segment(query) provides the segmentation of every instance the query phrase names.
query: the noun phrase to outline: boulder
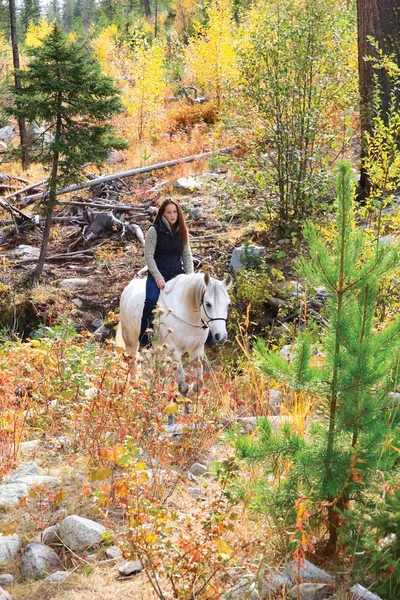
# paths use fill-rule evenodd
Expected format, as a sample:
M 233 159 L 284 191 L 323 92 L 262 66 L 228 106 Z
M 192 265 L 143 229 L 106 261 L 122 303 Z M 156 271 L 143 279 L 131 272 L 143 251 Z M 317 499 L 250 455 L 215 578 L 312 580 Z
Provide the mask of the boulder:
M 11 141 L 14 136 L 14 129 L 10 126 L 6 126 L 0 129 L 0 140 Z
M 300 570 L 296 561 L 292 561 L 288 564 L 286 566 L 283 572 L 283 575 L 289 578 L 292 583 L 302 582 L 309 583 L 326 583 L 333 584 L 333 578 L 323 570 L 315 566 L 307 560 L 301 563 Z
M 136 574 L 142 571 L 143 567 L 142 563 L 138 560 L 134 560 L 136 561 L 125 561 L 118 569 L 119 574 L 123 576 L 128 576 Z
M 57 571 L 55 572 L 44 579 L 43 583 L 51 584 L 62 583 L 70 574 L 70 572 L 66 571 Z
M 39 486 L 44 488 L 51 489 L 55 488 L 61 485 L 61 483 L 59 479 L 55 477 L 51 476 L 37 475 L 26 475 L 28 476 L 18 478 L 14 483 L 19 483 L 26 484 L 30 488 L 38 487 Z
M 190 468 L 190 473 L 195 476 L 200 476 L 207 472 L 207 467 L 199 463 L 194 463 Z
M 20 500 L 21 499 L 29 494 L 29 487 L 23 483 L 13 483 L 9 484 L 0 486 L 0 508 L 18 505 Z
M 355 600 L 381 600 L 381 598 L 377 595 L 371 592 L 370 591 L 359 584 L 354 584 L 350 589 L 350 593 L 352 594 L 352 598 Z
M 41 534 L 41 542 L 46 545 L 50 546 L 54 544 L 56 545 L 61 543 L 58 532 L 59 532 L 59 525 L 57 524 L 55 525 L 51 525 L 44 530 Z
M 102 541 L 105 530 L 104 526 L 94 521 L 75 515 L 71 515 L 66 518 L 60 523 L 59 534 L 61 540 L 66 547 L 73 551 L 77 551 L 92 547 L 98 546 Z
M 40 253 L 40 249 L 32 246 L 20 244 L 17 248 L 10 252 L 9 257 L 12 259 L 21 259 L 38 260 Z
M 13 600 L 13 598 L 7 591 L 0 587 L 0 600 Z
M 187 176 L 189 177 L 183 177 L 178 179 L 175 183 L 175 189 L 186 192 L 192 192 L 196 190 L 199 190 L 205 187 L 205 181 L 197 177 Z
M 23 553 L 21 563 L 21 569 L 23 577 L 27 579 L 36 579 L 52 571 L 54 567 L 59 566 L 59 559 L 56 553 L 51 548 L 39 543 L 32 543 L 27 545 Z
M 332 587 L 330 584 L 322 583 L 302 583 L 291 588 L 288 593 L 289 597 L 295 600 L 323 600 L 332 594 Z
M 0 565 L 4 566 L 12 562 L 15 557 L 18 553 L 21 547 L 21 540 L 19 535 L 17 534 L 8 535 L 6 536 L 0 533 Z
M 28 454 L 34 451 L 37 447 L 40 444 L 41 440 L 40 438 L 32 440 L 29 441 L 21 442 L 19 448 L 22 454 Z
M 35 462 L 28 462 L 22 464 L 17 468 L 13 471 L 11 473 L 8 478 L 8 482 L 11 483 L 18 482 L 21 478 L 32 475 L 39 475 L 39 469 Z
M 11 574 L 1 574 L 0 577 L 0 586 L 2 586 L 11 585 L 15 580 L 14 576 Z
M 257 266 L 261 263 L 262 258 L 265 253 L 264 247 L 255 246 L 250 244 L 250 245 L 243 246 L 235 248 L 233 250 L 230 262 L 230 268 L 235 271 L 241 268 L 247 268 Z
M 91 280 L 87 278 L 70 278 L 62 280 L 59 284 L 59 287 L 63 289 L 70 290 L 82 289 L 87 288 L 91 285 Z
M 122 557 L 122 550 L 117 546 L 112 546 L 108 548 L 107 548 L 105 552 L 106 557 L 111 560 L 112 559 L 117 559 Z

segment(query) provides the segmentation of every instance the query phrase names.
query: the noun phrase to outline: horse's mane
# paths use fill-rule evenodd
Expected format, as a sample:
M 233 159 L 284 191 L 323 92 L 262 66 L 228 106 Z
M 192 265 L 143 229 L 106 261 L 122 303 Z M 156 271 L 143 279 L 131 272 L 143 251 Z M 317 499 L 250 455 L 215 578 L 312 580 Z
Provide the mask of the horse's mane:
M 172 292 L 178 282 L 184 279 L 184 286 L 182 292 L 182 299 L 186 304 L 188 309 L 194 312 L 194 311 L 199 310 L 205 288 L 204 278 L 204 274 L 199 273 L 195 274 L 185 275 L 180 275 L 169 281 L 166 285 L 164 289 L 165 294 L 168 294 Z

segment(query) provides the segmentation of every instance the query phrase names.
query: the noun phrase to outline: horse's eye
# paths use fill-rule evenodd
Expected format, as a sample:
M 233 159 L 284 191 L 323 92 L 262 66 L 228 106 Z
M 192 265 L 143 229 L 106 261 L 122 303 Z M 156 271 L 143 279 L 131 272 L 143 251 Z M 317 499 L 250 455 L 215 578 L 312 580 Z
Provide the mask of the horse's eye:
M 210 302 L 206 302 L 206 306 L 207 308 L 211 308 L 211 303 Z

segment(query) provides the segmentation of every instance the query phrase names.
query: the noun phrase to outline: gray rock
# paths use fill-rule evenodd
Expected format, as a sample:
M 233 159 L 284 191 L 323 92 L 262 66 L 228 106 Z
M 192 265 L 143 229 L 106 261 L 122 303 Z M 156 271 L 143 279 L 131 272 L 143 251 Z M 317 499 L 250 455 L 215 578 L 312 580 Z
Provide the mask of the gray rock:
M 70 574 L 70 572 L 66 571 L 57 571 L 55 572 L 44 579 L 43 583 L 52 584 L 62 583 Z
M 36 124 L 32 124 L 27 126 L 27 136 L 28 144 L 35 144 L 40 147 L 42 145 L 47 145 L 54 141 L 54 136 L 48 132 L 46 127 Z
M 381 598 L 377 595 L 371 592 L 370 591 L 359 584 L 355 584 L 350 588 L 350 592 L 353 596 L 354 600 L 381 600 Z
M 36 487 L 38 486 L 49 489 L 53 489 L 61 485 L 61 481 L 57 478 L 52 476 L 38 475 L 26 475 L 28 476 L 20 477 L 14 481 L 18 483 L 26 484 L 30 488 Z
M 24 442 L 21 442 L 19 448 L 22 454 L 27 454 L 32 452 L 37 448 L 41 441 L 40 437 L 36 439 Z
M 283 575 L 276 571 L 270 571 L 265 577 L 267 585 L 271 592 L 275 592 L 279 591 L 283 587 L 288 587 L 292 586 L 291 581 L 288 577 L 283 576 Z
M 188 495 L 194 498 L 198 498 L 201 497 L 202 493 L 200 488 L 193 487 L 188 489 Z
M 193 206 L 196 207 L 197 207 L 201 206 L 201 202 L 198 200 L 194 200 L 193 202 Z
M 11 574 L 1 574 L 0 577 L 0 586 L 2 586 L 11 585 L 15 580 L 14 576 Z
M 396 408 L 394 407 L 400 406 L 400 393 L 396 392 L 390 392 L 389 394 L 388 392 L 389 404 L 390 406 Z
M 305 560 L 305 564 L 298 569 L 298 565 L 296 561 L 292 561 L 288 564 L 286 566 L 283 571 L 283 575 L 289 578 L 292 583 L 302 582 L 321 583 L 326 583 L 333 584 L 333 579 L 330 575 L 307 560 Z
M 101 318 L 97 318 L 93 320 L 91 324 L 93 328 L 97 329 L 101 327 L 103 324 L 103 320 Z
M 332 590 L 332 586 L 328 584 L 324 583 L 302 583 L 291 588 L 288 593 L 289 597 L 296 600 L 300 597 L 301 600 L 322 600 L 326 598 L 331 595 Z
M 280 298 L 272 297 L 266 299 L 266 303 L 271 306 L 274 306 L 278 308 L 286 305 L 287 304 L 286 301 Z
M 123 153 L 119 151 L 111 150 L 108 154 L 106 161 L 107 164 L 115 164 L 120 162 L 124 162 L 125 159 Z
M 0 587 L 0 600 L 13 600 L 13 598 L 7 591 Z
M 88 278 L 68 278 L 70 279 L 65 279 L 60 282 L 59 285 L 60 288 L 70 290 L 81 289 L 89 287 L 91 284 L 91 280 Z
M 9 141 L 14 137 L 14 131 L 13 127 L 9 126 L 6 126 L 0 129 L 0 140 L 4 140 Z
M 118 569 L 119 574 L 123 576 L 128 576 L 136 574 L 142 571 L 143 567 L 141 562 L 138 560 L 134 560 L 136 561 L 125 561 Z
M 51 525 L 44 530 L 41 534 L 41 541 L 42 543 L 50 546 L 54 544 L 59 544 L 61 543 L 60 538 L 58 534 L 59 528 L 59 524 L 55 524 L 57 525 Z
M 56 553 L 51 548 L 39 543 L 32 543 L 27 545 L 23 553 L 21 563 L 21 569 L 23 577 L 27 579 L 34 579 L 39 577 L 52 571 L 54 567 L 59 566 L 59 559 Z
M 38 260 L 40 253 L 40 249 L 38 248 L 27 245 L 20 245 L 10 253 L 9 257 L 13 259 L 23 259 Z
M 9 484 L 0 486 L 0 507 L 6 507 L 15 505 L 19 504 L 20 499 L 28 495 L 29 491 L 29 487 L 23 483 L 13 483 Z
M 286 239 L 281 239 L 277 241 L 277 244 L 280 245 L 286 245 L 291 244 L 291 241 L 292 240 L 284 238 Z
M 188 192 L 192 192 L 196 190 L 199 190 L 205 187 L 205 181 L 197 177 L 187 176 L 189 177 L 183 177 L 178 179 L 175 183 L 175 188 L 180 191 Z
M 99 341 L 101 342 L 111 337 L 112 333 L 112 332 L 111 328 L 110 328 L 105 325 L 101 325 L 93 334 L 94 338 Z
M 112 546 L 108 548 L 107 548 L 105 552 L 106 557 L 109 559 L 117 559 L 121 557 L 122 557 L 122 550 L 117 546 Z
M 21 547 L 21 540 L 19 535 L 15 533 L 11 535 L 6 536 L 0 533 L 0 565 L 4 565 L 8 564 L 13 561 L 13 560 L 18 553 Z
M 268 402 L 270 410 L 272 410 L 273 414 L 275 415 L 279 414 L 281 402 L 282 402 L 282 394 L 281 390 L 268 389 L 266 393 L 266 401 Z
M 280 355 L 284 360 L 289 361 L 292 357 L 295 349 L 294 349 L 293 345 L 288 344 L 288 345 L 283 346 L 279 352 Z
M 72 298 L 72 303 L 78 308 L 82 308 L 84 304 L 83 300 L 78 297 L 73 299 Z
M 197 477 L 198 476 L 200 476 L 207 472 L 207 467 L 199 463 L 194 463 L 190 468 L 189 470 L 191 474 Z
M 82 550 L 86 548 L 98 546 L 102 540 L 102 536 L 105 531 L 105 527 L 97 522 L 75 515 L 70 515 L 61 522 L 59 530 L 59 535 L 64 545 L 73 551 Z
M 230 268 L 235 271 L 239 269 L 248 267 L 249 255 L 254 257 L 254 261 L 259 261 L 265 253 L 265 249 L 262 247 L 251 245 L 237 247 L 233 250 L 230 262 Z
M 189 219 L 196 220 L 198 220 L 202 218 L 203 216 L 202 210 L 199 208 L 195 208 L 191 210 L 189 214 Z

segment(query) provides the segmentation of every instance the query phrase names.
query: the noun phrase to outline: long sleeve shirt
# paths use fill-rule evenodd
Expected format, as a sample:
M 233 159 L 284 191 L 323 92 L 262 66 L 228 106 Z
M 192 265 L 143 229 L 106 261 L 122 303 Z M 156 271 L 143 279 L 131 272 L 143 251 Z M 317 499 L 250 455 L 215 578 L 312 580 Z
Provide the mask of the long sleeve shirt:
M 157 244 L 157 232 L 154 227 L 150 227 L 146 235 L 145 240 L 144 253 L 145 261 L 150 273 L 156 281 L 163 278 L 162 274 L 158 270 L 156 262 L 154 258 Z M 193 259 L 190 245 L 189 242 L 183 246 L 182 257 L 183 268 L 186 274 L 190 274 L 194 272 Z M 163 222 L 172 233 L 171 227 L 167 220 L 162 216 Z

